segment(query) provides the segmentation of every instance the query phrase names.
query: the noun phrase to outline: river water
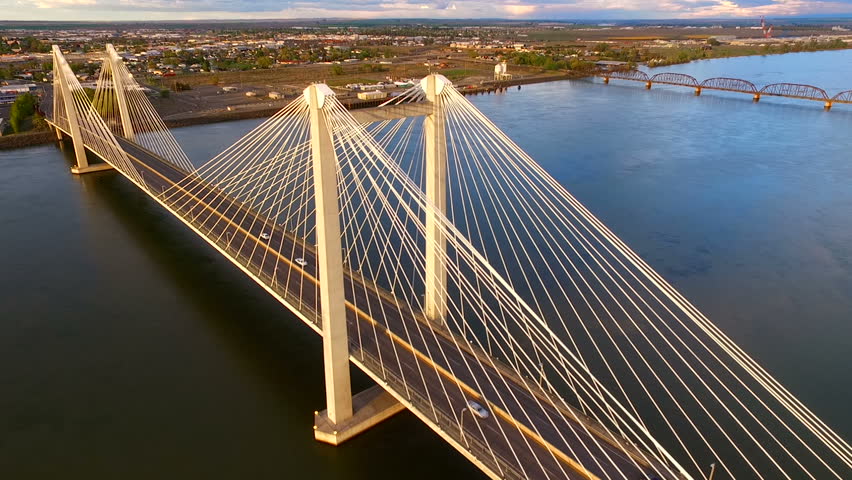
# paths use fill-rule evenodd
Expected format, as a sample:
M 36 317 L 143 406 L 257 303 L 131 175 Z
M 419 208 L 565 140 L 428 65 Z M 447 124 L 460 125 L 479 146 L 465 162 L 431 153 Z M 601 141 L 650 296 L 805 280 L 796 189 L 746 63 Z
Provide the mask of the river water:
M 133 186 L 112 172 L 76 177 L 68 172 L 71 156 L 52 145 L 0 153 L 0 478 L 317 478 L 482 478 L 469 463 L 409 414 L 402 414 L 338 449 L 313 442 L 312 413 L 324 405 L 320 340 L 258 287 Z M 748 96 L 705 93 L 697 98 L 687 89 L 656 88 L 648 91 L 636 83 L 577 81 L 532 85 L 500 95 L 475 96 L 470 99 L 676 287 L 844 437 L 852 437 L 850 362 L 852 335 L 852 168 L 849 158 L 852 109 L 839 106 L 826 113 L 819 103 L 765 99 L 755 105 Z M 834 93 L 851 87 L 841 80 L 852 78 L 852 51 L 717 60 L 665 68 L 703 78 L 718 76 L 741 77 L 761 84 L 786 81 L 810 83 Z M 216 154 L 261 121 L 251 120 L 178 129 L 175 135 L 196 163 Z M 355 387 L 369 385 L 358 375 Z

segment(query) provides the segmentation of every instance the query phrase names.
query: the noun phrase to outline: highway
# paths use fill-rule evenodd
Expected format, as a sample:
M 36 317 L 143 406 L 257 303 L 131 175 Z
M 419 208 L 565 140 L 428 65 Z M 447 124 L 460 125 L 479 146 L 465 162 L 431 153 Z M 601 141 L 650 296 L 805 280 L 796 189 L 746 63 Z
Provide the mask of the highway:
M 357 272 L 346 271 L 345 282 L 351 357 L 372 376 L 387 381 L 385 387 L 411 404 L 419 415 L 428 419 L 461 445 L 466 445 L 479 461 L 503 478 L 634 479 L 663 478 L 653 466 L 636 461 L 612 438 L 596 441 L 583 425 L 602 433 L 604 428 L 587 419 L 573 418 L 573 410 L 556 407 L 544 392 L 532 393 L 525 380 L 485 354 L 466 344 L 460 336 L 428 322 L 417 312 L 401 309 L 391 294 L 363 281 Z M 314 248 L 246 208 L 213 187 L 160 159 L 150 152 L 122 138 L 118 138 L 119 143 L 143 177 L 151 192 L 180 218 L 228 255 L 268 288 L 284 299 L 318 330 L 319 324 L 318 275 Z M 465 409 L 468 399 L 476 400 L 492 413 L 483 420 Z M 301 256 L 308 263 L 302 268 L 293 261 Z M 261 238 L 261 233 L 270 234 L 268 241 Z

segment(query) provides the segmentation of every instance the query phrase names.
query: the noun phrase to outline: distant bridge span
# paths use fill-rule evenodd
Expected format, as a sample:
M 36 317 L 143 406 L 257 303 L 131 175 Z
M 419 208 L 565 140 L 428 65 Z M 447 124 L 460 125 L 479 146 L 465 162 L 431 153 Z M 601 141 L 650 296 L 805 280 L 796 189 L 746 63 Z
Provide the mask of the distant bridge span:
M 650 82 L 661 84 L 675 85 L 680 86 L 680 85 L 698 87 L 699 85 L 698 81 L 690 75 L 678 73 L 659 73 L 661 74 L 656 74 L 650 78 Z
M 728 91 L 750 93 L 757 93 L 758 89 L 752 82 L 742 79 L 722 77 L 714 77 L 703 81 L 699 86 L 703 89 L 708 89 L 724 91 Z
M 611 79 L 643 82 L 648 90 L 655 84 L 679 86 L 693 88 L 696 95 L 700 95 L 703 90 L 727 91 L 752 95 L 754 101 L 759 101 L 762 96 L 771 96 L 791 98 L 823 102 L 825 109 L 829 110 L 834 103 L 852 104 L 852 90 L 847 90 L 839 93 L 832 97 L 823 89 L 812 85 L 792 83 L 772 83 L 759 88 L 753 83 L 744 79 L 725 77 L 716 77 L 707 79 L 700 82 L 694 77 L 686 74 L 671 72 L 658 73 L 651 76 L 644 72 L 637 70 L 624 70 L 620 71 L 601 72 L 597 74 L 607 85 Z
M 832 99 L 832 103 L 852 103 L 852 90 L 846 90 L 835 95 Z

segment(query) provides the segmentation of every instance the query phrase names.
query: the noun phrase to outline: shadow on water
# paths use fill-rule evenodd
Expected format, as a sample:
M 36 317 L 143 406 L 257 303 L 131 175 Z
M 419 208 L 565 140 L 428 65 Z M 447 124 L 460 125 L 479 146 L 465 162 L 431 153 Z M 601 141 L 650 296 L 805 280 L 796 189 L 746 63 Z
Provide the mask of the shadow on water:
M 0 242 L 19 253 L 5 299 L 15 299 L 10 322 L 0 322 L 0 384 L 10 388 L 0 398 L 0 430 L 0 478 L 392 478 L 481 478 L 481 474 L 410 414 L 400 415 L 339 449 L 314 443 L 311 433 L 311 412 L 324 404 L 320 342 L 316 335 L 182 224 L 114 172 L 71 177 L 71 149 L 65 146 L 66 166 L 45 151 L 30 166 L 11 155 L 16 167 L 3 172 L 15 225 L 41 235 L 23 235 Z M 687 89 L 574 81 L 525 86 L 522 94 L 471 97 L 477 105 L 563 184 L 770 370 L 842 434 L 850 432 L 848 373 L 850 250 L 848 170 L 845 152 L 851 106 L 824 111 L 817 102 L 763 99 L 755 105 L 748 96 L 706 92 L 697 98 Z M 192 158 L 207 158 L 233 139 L 224 133 L 236 124 L 184 128 L 176 133 Z M 58 281 L 86 284 L 87 294 L 76 295 Z M 32 322 L 33 312 L 54 318 Z M 818 142 L 802 141 L 816 130 Z M 356 384 L 370 383 L 359 375 Z
M 279 438 L 267 432 L 258 432 L 257 437 L 247 441 L 263 450 L 280 450 L 293 464 L 281 463 L 275 458 L 260 458 L 253 461 L 270 461 L 266 467 L 252 466 L 245 471 L 263 471 L 280 476 L 299 471 L 314 478 L 388 478 L 404 471 L 407 478 L 433 478 L 437 475 L 471 478 L 481 475 L 476 469 L 411 414 L 405 412 L 341 447 L 335 448 L 316 443 L 312 438 L 312 411 L 324 406 L 323 374 L 320 339 L 305 325 L 179 222 L 117 174 L 108 172 L 78 177 L 85 194 L 92 197 L 98 211 L 104 210 L 117 221 L 134 242 L 126 248 L 138 248 L 155 267 L 158 278 L 174 290 L 181 303 L 200 314 L 205 322 L 199 327 L 210 331 L 219 339 L 229 360 L 239 364 L 239 370 L 252 378 L 251 383 L 266 391 L 279 406 L 260 415 L 297 417 L 284 433 L 285 444 L 259 446 L 259 442 L 277 442 Z M 371 380 L 358 370 L 353 368 L 353 387 L 356 391 L 371 386 Z M 198 452 L 198 458 L 187 458 L 186 462 L 205 462 L 205 452 Z

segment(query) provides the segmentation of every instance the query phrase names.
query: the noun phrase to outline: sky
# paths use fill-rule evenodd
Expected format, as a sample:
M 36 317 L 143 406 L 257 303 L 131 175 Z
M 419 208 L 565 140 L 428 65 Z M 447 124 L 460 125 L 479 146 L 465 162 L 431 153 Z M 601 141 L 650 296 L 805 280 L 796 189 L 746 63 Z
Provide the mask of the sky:
M 389 18 L 448 18 L 565 19 L 735 18 L 786 16 L 852 15 L 852 0 L 566 0 L 562 1 L 542 0 L 338 0 L 312 1 L 252 0 L 0 0 L 0 20 L 73 21 L 77 20 L 120 21 L 235 19 L 349 18 L 354 19 Z

